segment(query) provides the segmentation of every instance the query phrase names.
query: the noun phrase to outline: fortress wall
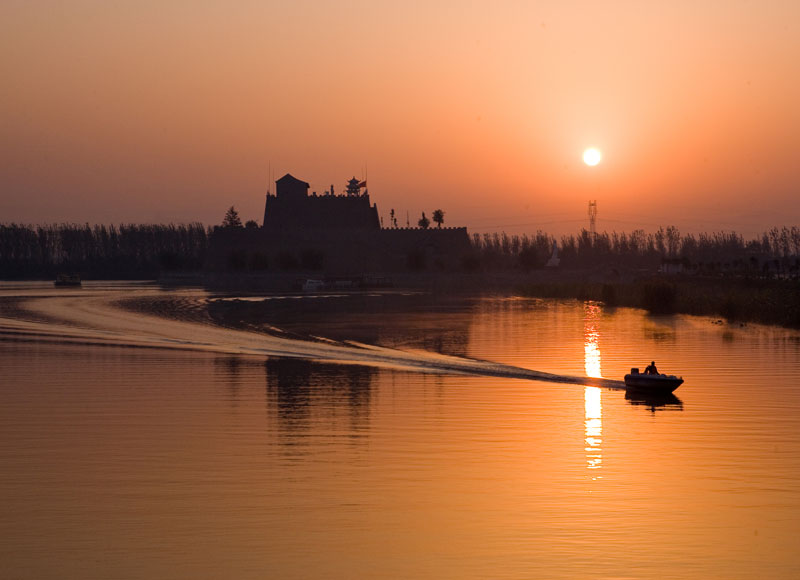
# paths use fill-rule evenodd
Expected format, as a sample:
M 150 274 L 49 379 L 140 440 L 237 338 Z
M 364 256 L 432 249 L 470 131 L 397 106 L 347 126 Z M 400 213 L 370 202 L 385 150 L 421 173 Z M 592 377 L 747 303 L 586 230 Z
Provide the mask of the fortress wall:
M 263 227 L 259 229 L 217 229 L 212 235 L 209 246 L 207 269 L 218 272 L 243 271 L 274 271 L 307 270 L 333 275 L 359 275 L 367 273 L 435 270 L 439 271 L 458 270 L 472 251 L 466 228 L 381 228 L 376 205 L 371 204 L 368 194 L 353 196 L 331 195 L 307 195 L 308 184 L 287 174 L 277 182 L 277 194 L 266 197 Z
M 248 270 L 282 271 L 291 270 L 316 270 L 329 275 L 351 275 L 380 272 L 426 271 L 452 271 L 460 269 L 464 259 L 472 252 L 466 228 L 406 228 L 369 230 L 365 229 L 300 229 L 262 230 L 218 229 L 211 238 L 207 268 L 213 271 Z
M 281 197 L 267 196 L 265 207 L 264 230 L 291 230 L 300 228 L 317 229 L 380 229 L 377 207 L 370 205 L 369 196 L 365 195 L 356 197 L 336 196 Z

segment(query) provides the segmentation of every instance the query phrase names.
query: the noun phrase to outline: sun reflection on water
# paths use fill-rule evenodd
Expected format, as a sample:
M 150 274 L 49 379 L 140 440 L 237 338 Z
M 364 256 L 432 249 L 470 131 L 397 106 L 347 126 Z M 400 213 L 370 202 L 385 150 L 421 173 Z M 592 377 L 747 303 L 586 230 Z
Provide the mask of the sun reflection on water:
M 585 313 L 584 320 L 584 339 L 585 361 L 585 371 L 587 376 L 601 378 L 601 361 L 598 343 L 599 337 L 599 318 L 601 314 L 601 306 L 588 302 L 584 306 Z
M 587 463 L 587 468 L 593 470 L 601 468 L 602 460 L 602 412 L 601 389 L 597 387 L 585 387 L 585 448 Z M 601 306 L 586 301 L 584 308 L 584 337 L 585 371 L 588 377 L 601 377 L 601 357 L 599 347 L 599 318 L 601 314 Z
M 585 449 L 588 469 L 600 469 L 602 462 L 602 412 L 601 389 L 597 387 L 585 387 Z

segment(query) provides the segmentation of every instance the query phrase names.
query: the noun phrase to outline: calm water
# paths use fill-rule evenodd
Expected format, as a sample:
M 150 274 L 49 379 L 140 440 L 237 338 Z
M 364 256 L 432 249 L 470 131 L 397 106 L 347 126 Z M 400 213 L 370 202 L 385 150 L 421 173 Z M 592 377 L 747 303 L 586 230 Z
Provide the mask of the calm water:
M 797 536 L 800 522 L 800 334 L 757 326 L 735 327 L 690 317 L 653 318 L 629 309 L 606 310 L 601 305 L 495 297 L 442 301 L 423 296 L 340 296 L 272 299 L 210 296 L 200 291 L 165 292 L 139 285 L 91 285 L 71 293 L 40 285 L 0 285 L 0 538 L 0 578 L 794 578 L 800 576 Z M 446 366 L 422 373 L 406 370 L 414 356 L 428 362 L 432 356 L 473 358 L 559 374 L 620 378 L 630 368 L 655 360 L 662 371 L 681 373 L 686 381 L 669 401 L 627 400 L 623 390 L 446 372 Z M 253 349 L 309 354 L 282 337 L 316 337 L 320 362 L 253 356 Z M 358 360 L 360 349 L 340 343 L 345 339 L 404 351 L 383 350 L 378 366 L 335 364 L 338 356 Z M 272 335 L 254 335 L 236 327 L 237 316 Z

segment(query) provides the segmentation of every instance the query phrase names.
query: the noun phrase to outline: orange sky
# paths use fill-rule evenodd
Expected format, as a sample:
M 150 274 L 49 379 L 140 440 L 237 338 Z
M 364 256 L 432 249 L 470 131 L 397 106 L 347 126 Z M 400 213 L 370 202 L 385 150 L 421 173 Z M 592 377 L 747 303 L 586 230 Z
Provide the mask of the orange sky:
M 387 221 L 390 208 L 417 221 L 420 211 L 446 210 L 445 225 L 465 225 L 475 231 L 568 233 L 587 225 L 587 200 L 598 199 L 598 230 L 651 229 L 672 223 L 684 232 L 729 229 L 753 236 L 767 227 L 800 223 L 800 3 L 793 1 L 568 2 L 184 1 L 3 1 L 0 5 L 0 222 L 220 222 L 227 207 L 234 203 L 244 218 L 261 220 L 269 163 L 277 177 L 289 171 L 320 192 L 368 169 L 370 194 Z M 582 150 L 592 144 L 604 152 L 604 162 L 592 169 L 581 163 Z

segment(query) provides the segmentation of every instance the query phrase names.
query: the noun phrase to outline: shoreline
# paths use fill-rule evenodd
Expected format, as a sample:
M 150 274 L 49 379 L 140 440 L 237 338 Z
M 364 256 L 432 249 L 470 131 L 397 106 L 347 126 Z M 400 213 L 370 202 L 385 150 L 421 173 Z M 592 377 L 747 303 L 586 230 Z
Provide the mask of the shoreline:
M 395 290 L 429 291 L 434 293 L 455 294 L 494 292 L 517 293 L 524 296 L 600 301 L 608 305 L 641 308 L 653 314 L 685 314 L 723 318 L 732 323 L 756 323 L 800 330 L 800 281 L 791 279 L 665 275 L 639 271 L 611 271 L 599 268 L 592 270 L 552 270 L 481 272 L 387 273 Z M 205 275 L 200 284 L 210 291 L 290 291 L 292 283 L 303 276 L 296 273 L 271 275 Z M 319 273 L 308 273 L 308 278 L 320 277 Z M 165 278 L 160 281 L 169 285 L 172 280 Z
M 629 282 L 563 282 L 526 284 L 519 288 L 522 295 L 546 298 L 574 298 L 580 300 L 595 300 L 610 306 L 635 307 L 659 315 L 682 314 L 722 318 L 731 323 L 755 323 L 796 330 L 800 328 L 800 282 L 789 280 L 781 280 L 652 276 Z
M 599 301 L 607 305 L 640 308 L 654 314 L 683 314 L 723 318 L 731 323 L 755 323 L 800 330 L 800 281 L 790 279 L 673 275 L 669 276 L 639 271 L 611 271 L 599 268 L 592 270 L 535 270 L 531 271 L 390 273 L 379 274 L 392 282 L 388 288 L 354 288 L 346 291 L 418 291 L 450 295 L 499 292 L 539 298 L 554 298 Z M 165 288 L 198 287 L 208 291 L 225 293 L 240 292 L 274 293 L 297 292 L 297 280 L 325 278 L 323 273 L 309 271 L 299 271 L 290 273 L 231 274 L 225 273 L 170 273 L 151 281 Z M 19 279 L 6 282 L 24 282 Z

